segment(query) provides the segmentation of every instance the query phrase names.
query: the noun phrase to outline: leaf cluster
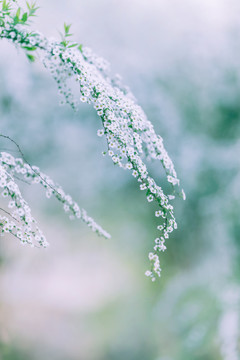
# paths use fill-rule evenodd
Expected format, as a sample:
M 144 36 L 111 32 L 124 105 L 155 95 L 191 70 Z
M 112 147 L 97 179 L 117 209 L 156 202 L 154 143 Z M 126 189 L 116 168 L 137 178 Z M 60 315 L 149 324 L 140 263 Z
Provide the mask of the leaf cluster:
M 60 33 L 62 40 L 60 43 L 64 48 L 70 48 L 78 46 L 78 44 L 77 43 L 73 43 L 68 40 L 68 38 L 72 36 L 73 34 L 70 33 L 71 24 L 68 24 L 68 26 L 65 22 L 64 25 L 64 33 Z
M 24 10 L 23 9 L 19 7 L 16 12 L 14 18 L 13 16 L 14 24 L 14 25 L 19 24 L 24 24 L 26 25 L 30 17 L 32 17 L 36 16 L 35 14 L 39 7 L 36 6 L 36 2 L 30 3 L 26 1 L 27 9 L 28 10 L 24 12 L 23 12 Z M 23 13 L 21 16 L 22 11 Z
M 11 5 L 10 1 L 9 1 L 4 0 L 0 1 L 1 6 L 2 5 L 0 9 L 1 9 L 0 12 L 0 27 L 4 27 L 5 25 L 5 17 L 6 15 L 10 15 L 11 11 Z

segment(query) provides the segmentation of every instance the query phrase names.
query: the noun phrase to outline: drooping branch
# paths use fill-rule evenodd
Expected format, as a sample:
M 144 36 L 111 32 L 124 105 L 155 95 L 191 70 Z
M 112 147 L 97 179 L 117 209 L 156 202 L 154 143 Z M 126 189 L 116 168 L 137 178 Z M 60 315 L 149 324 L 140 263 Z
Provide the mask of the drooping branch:
M 26 11 L 15 6 L 15 1 L 0 1 L 2 8 L 0 13 L 0 38 L 7 39 L 25 51 L 30 61 L 34 61 L 37 55 L 56 81 L 64 102 L 76 109 L 79 101 L 88 103 L 93 106 L 99 117 L 102 128 L 97 131 L 99 136 L 105 136 L 108 144 L 108 154 L 111 158 L 113 163 L 124 169 L 128 169 L 140 184 L 140 190 L 145 191 L 148 202 L 155 201 L 159 209 L 155 212 L 155 216 L 163 219 L 157 229 L 161 232 L 156 240 L 153 252 L 149 252 L 149 258 L 152 264 L 151 270 L 147 271 L 146 275 L 151 277 L 153 281 L 160 275 L 161 268 L 158 253 L 166 249 L 165 242 L 169 235 L 177 226 L 173 211 L 173 207 L 169 202 L 178 194 L 185 198 L 184 192 L 179 189 L 179 180 L 171 160 L 163 144 L 162 138 L 156 134 L 152 125 L 128 88 L 121 83 L 119 76 L 111 76 L 109 66 L 107 62 L 93 53 L 90 49 L 69 40 L 71 26 L 64 24 L 64 32 L 60 41 L 47 38 L 39 32 L 29 30 L 27 26 L 30 18 L 35 14 L 36 6 L 27 4 Z M 161 187 L 149 173 L 146 161 L 152 159 L 160 161 L 166 173 L 167 181 L 172 185 L 172 193 L 168 195 L 164 193 Z M 81 97 L 75 100 L 69 79 L 78 81 Z
M 61 202 L 66 213 L 68 213 L 71 219 L 80 219 L 90 227 L 92 231 L 96 232 L 97 234 L 106 238 L 110 238 L 110 235 L 104 230 L 90 217 L 89 217 L 84 209 L 80 209 L 77 203 L 72 200 L 71 196 L 66 194 L 61 187 L 53 182 L 53 180 L 43 173 L 36 166 L 31 166 L 20 158 L 15 158 L 11 155 L 2 151 L 0 154 L 0 188 L 3 188 L 2 196 L 10 198 L 9 199 L 8 207 L 13 209 L 11 216 L 20 222 L 22 226 L 31 236 L 28 236 L 28 243 L 34 240 L 41 240 L 40 245 L 47 246 L 47 243 L 41 233 L 41 238 L 37 232 L 31 229 L 31 224 L 36 224 L 36 220 L 32 217 L 30 208 L 22 196 L 18 186 L 15 182 L 13 176 L 17 174 L 24 177 L 29 182 L 33 184 L 40 184 L 45 188 L 47 197 L 55 196 L 57 200 Z

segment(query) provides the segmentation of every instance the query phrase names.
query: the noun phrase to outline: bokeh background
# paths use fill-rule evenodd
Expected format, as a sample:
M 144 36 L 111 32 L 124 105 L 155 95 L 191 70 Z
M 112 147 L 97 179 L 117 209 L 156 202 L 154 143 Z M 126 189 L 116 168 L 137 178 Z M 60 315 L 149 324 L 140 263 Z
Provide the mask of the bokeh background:
M 153 123 L 157 132 L 163 136 L 165 145 L 174 162 L 187 196 L 187 201 L 175 200 L 176 216 L 179 227 L 168 241 L 168 249 L 161 257 L 163 271 L 160 282 L 152 283 L 143 275 L 148 266 L 147 252 L 152 248 L 157 222 L 152 208 L 146 201 L 130 174 L 112 166 L 111 160 L 102 156 L 106 146 L 104 140 L 95 136 L 100 124 L 94 111 L 84 103 L 76 114 L 66 107 L 59 107 L 59 99 L 54 81 L 40 63 L 30 64 L 23 53 L 3 40 L 0 47 L 0 116 L 1 132 L 12 137 L 21 147 L 27 159 L 53 178 L 83 207 L 113 235 L 110 241 L 95 236 L 82 222 L 69 221 L 56 201 L 46 199 L 42 188 L 20 185 L 50 243 L 47 251 L 22 247 L 15 239 L 2 237 L 0 241 L 0 360 L 238 360 L 240 356 L 239 310 L 240 292 L 239 280 L 240 272 L 240 190 L 240 4 L 238 0 L 107 0 L 55 1 L 39 0 L 39 11 L 33 27 L 49 36 L 58 37 L 64 22 L 71 23 L 75 39 L 110 61 L 113 71 L 121 74 Z M 0 148 L 18 156 L 17 149 L 8 141 L 0 139 Z M 160 168 L 154 170 L 164 185 L 165 179 Z

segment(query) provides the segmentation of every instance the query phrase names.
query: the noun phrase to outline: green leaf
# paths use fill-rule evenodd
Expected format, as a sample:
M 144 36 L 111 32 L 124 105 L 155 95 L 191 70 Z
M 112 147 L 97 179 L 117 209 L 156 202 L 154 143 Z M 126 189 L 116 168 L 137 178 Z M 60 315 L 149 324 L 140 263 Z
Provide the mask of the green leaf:
M 27 7 L 29 11 L 28 17 L 35 16 L 35 12 L 40 8 L 38 7 L 36 7 L 36 2 L 30 4 L 30 3 L 26 1 Z
M 15 17 L 19 19 L 20 13 L 21 12 L 21 8 L 19 7 L 17 10 Z
M 19 15 L 20 17 L 21 8 L 18 8 L 16 13 L 13 19 L 14 21 L 14 25 L 18 24 L 20 22 Z
M 27 53 L 26 55 L 28 58 L 30 62 L 34 62 L 35 60 L 35 56 L 32 55 Z
M 79 44 L 75 43 L 70 45 L 67 47 L 70 48 L 75 47 Z
M 66 36 L 69 32 L 71 25 L 72 24 L 66 25 L 68 24 L 64 23 L 64 28 Z
M 28 18 L 28 14 L 29 13 L 25 12 L 22 17 L 22 21 L 25 22 L 26 22 Z
M 5 11 L 6 9 L 6 0 L 3 0 L 2 5 L 2 10 Z
M 33 51 L 37 49 L 37 47 L 35 46 L 22 46 L 22 48 L 28 50 L 29 51 Z
M 67 47 L 68 43 L 66 40 L 63 40 L 60 44 L 64 46 L 65 47 Z
M 5 11 L 6 12 L 10 10 L 10 3 L 5 0 L 3 0 L 2 3 L 2 11 Z
M 78 47 L 78 50 L 81 52 L 83 52 L 83 48 L 82 50 L 83 46 L 81 43 Z

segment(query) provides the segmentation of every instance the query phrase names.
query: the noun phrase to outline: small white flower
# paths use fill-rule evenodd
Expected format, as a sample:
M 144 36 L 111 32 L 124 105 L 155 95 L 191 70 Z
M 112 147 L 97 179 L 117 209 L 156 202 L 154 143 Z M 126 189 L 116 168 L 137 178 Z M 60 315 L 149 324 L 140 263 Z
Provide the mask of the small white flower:
M 13 208 L 15 205 L 15 201 L 10 201 L 8 205 L 9 208 Z
M 152 202 L 154 198 L 153 199 L 153 194 L 152 196 L 151 194 L 147 196 L 147 198 L 148 202 Z
M 119 161 L 118 157 L 115 155 L 112 156 L 112 160 L 114 163 L 118 163 Z
M 155 256 L 151 251 L 148 256 L 149 258 L 149 260 L 153 260 Z
M 8 195 L 9 194 L 7 189 L 5 189 L 2 193 L 3 198 L 4 197 L 7 197 Z
M 64 205 L 64 211 L 67 212 L 68 212 L 70 208 L 69 209 L 69 205 L 65 204 Z
M 165 251 L 166 249 L 166 247 L 162 241 L 159 245 L 160 252 L 161 251 Z
M 152 275 L 152 272 L 148 270 L 145 272 L 146 277 L 147 276 L 148 277 Z
M 80 99 L 81 102 L 87 102 L 87 97 L 83 96 L 81 96 Z
M 158 217 L 162 216 L 163 214 L 164 213 L 160 210 L 156 210 L 158 211 L 155 211 L 155 216 Z
M 133 167 L 131 163 L 127 163 L 126 166 L 127 169 L 132 169 L 132 167 Z
M 100 137 L 104 135 L 104 130 L 103 129 L 99 129 L 97 132 L 97 135 Z

